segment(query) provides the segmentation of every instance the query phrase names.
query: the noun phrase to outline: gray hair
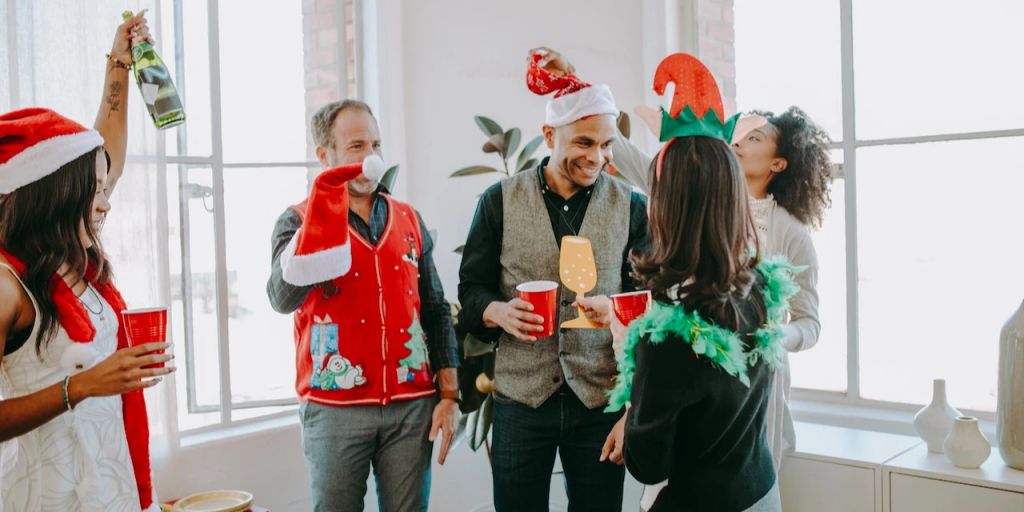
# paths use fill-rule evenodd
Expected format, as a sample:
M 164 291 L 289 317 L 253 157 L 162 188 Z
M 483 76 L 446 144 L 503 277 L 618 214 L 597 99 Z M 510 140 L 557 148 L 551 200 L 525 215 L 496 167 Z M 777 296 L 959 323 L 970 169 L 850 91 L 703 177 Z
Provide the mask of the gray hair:
M 325 105 L 318 110 L 313 116 L 311 122 L 311 129 L 314 142 L 318 147 L 334 147 L 334 142 L 330 133 L 334 122 L 338 114 L 346 109 L 356 109 L 366 111 L 371 117 L 375 117 L 370 107 L 364 102 L 352 99 L 344 99 L 346 100 L 332 102 Z

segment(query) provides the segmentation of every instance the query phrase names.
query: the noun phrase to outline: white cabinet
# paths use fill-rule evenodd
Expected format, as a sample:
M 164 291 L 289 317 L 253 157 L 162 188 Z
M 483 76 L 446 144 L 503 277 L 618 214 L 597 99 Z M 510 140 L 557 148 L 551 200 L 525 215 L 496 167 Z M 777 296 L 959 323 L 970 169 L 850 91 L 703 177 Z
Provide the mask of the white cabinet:
M 933 479 L 910 476 L 891 472 L 890 487 L 890 512 L 1017 512 L 1024 511 L 1024 494 Z
M 886 462 L 883 468 L 883 492 L 886 496 L 886 512 L 1024 512 L 1024 472 L 1006 467 L 996 449 L 981 468 L 973 470 L 957 468 L 942 455 L 928 452 L 924 446 L 920 446 Z
M 826 510 L 833 512 L 876 512 L 876 472 L 872 469 L 829 462 L 823 462 L 796 457 L 788 457 L 782 466 L 780 480 L 783 508 L 784 512 L 808 512 Z
M 825 510 L 840 512 L 882 512 L 882 463 L 922 443 L 915 437 L 797 422 L 796 427 L 797 443 L 796 450 L 785 456 L 779 478 L 784 512 L 820 512 Z

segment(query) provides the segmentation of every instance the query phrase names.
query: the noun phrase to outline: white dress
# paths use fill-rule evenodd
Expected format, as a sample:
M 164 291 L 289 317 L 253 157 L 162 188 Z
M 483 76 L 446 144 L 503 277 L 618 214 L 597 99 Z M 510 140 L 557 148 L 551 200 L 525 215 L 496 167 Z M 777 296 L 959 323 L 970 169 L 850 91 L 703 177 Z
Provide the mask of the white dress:
M 67 412 L 36 429 L 3 444 L 0 454 L 0 511 L 107 512 L 140 512 L 140 502 L 124 429 L 121 396 L 90 398 L 79 403 L 72 412 Z M 28 340 L 16 351 L 4 357 L 0 365 L 0 395 L 7 399 L 26 395 L 62 381 L 67 374 L 60 364 L 61 353 L 72 343 L 62 326 L 43 350 L 41 359 L 35 351 L 40 321 L 39 309 L 33 297 L 36 321 Z M 97 363 L 111 354 L 117 349 L 118 317 L 108 303 L 90 286 L 80 298 L 97 332 L 91 346 L 99 353 Z M 155 496 L 153 504 L 147 511 L 160 511 Z

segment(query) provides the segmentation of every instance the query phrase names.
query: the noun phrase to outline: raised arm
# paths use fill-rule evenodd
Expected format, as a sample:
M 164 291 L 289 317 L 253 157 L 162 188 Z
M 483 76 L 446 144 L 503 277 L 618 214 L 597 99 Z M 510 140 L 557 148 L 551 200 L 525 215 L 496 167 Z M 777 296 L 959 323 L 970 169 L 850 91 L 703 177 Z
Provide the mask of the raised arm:
M 127 112 L 128 90 L 130 85 L 131 43 L 133 38 L 144 39 L 154 43 L 148 29 L 144 10 L 117 27 L 110 53 L 105 63 L 105 77 L 102 96 L 94 126 L 104 139 L 104 147 L 109 158 L 108 176 L 106 182 L 106 193 L 109 198 L 124 169 L 127 147 Z

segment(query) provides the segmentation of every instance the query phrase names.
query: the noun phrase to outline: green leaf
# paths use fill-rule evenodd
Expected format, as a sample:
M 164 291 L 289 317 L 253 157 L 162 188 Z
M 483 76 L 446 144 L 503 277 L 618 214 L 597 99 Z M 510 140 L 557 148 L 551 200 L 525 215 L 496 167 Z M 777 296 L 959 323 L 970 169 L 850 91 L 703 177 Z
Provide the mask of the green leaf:
M 510 156 L 515 153 L 519 146 L 521 138 L 521 131 L 517 128 L 513 128 L 504 133 L 504 137 L 505 147 L 502 153 L 502 157 L 506 159 Z
M 463 341 L 463 351 L 466 358 L 481 356 L 494 351 L 495 347 L 495 343 L 488 343 L 480 341 L 475 337 L 469 334 L 467 334 Z
M 482 445 L 488 434 L 493 418 L 493 399 L 492 395 L 488 395 L 482 403 L 480 408 L 476 413 L 475 423 L 472 432 L 473 436 L 470 440 L 470 447 L 475 451 Z
M 530 159 L 543 140 L 543 136 L 537 136 L 527 143 L 518 157 L 516 168 L 521 171 L 525 162 Z
M 620 111 L 616 121 L 617 127 L 622 136 L 627 139 L 630 137 L 631 129 L 630 117 L 626 112 Z
M 532 159 L 532 158 L 524 162 L 517 169 L 517 173 L 525 171 L 536 167 L 540 162 L 536 159 Z
M 458 177 L 471 176 L 492 173 L 499 173 L 503 172 L 495 168 L 487 166 L 474 165 L 460 169 L 452 173 L 450 177 Z
M 506 144 L 505 139 L 505 135 L 501 133 L 494 135 L 482 146 L 482 151 L 486 153 L 497 153 L 504 155 Z
M 394 165 L 386 171 L 384 175 L 381 180 L 381 184 L 385 186 L 388 191 L 394 192 L 394 183 L 397 177 L 399 167 L 398 165 Z
M 458 254 L 462 254 L 464 250 L 465 246 L 466 245 L 461 245 L 454 249 L 454 252 Z
M 494 121 L 486 117 L 477 115 L 479 116 L 474 116 L 475 122 L 485 135 L 490 136 L 501 134 L 505 131 Z
M 430 235 L 432 243 L 436 245 L 438 235 L 438 231 L 435 229 L 431 229 L 427 231 L 429 235 Z

